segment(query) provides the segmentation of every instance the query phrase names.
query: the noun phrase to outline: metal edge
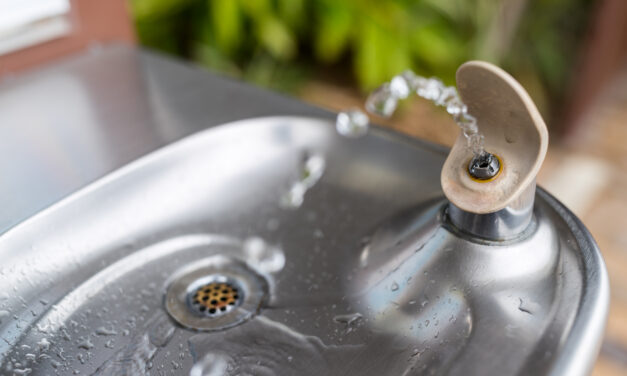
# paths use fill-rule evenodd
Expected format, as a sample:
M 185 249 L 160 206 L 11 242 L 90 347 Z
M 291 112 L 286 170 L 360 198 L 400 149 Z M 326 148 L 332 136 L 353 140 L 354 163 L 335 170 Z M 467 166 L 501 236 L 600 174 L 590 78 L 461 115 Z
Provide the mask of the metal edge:
M 610 289 L 608 273 L 598 245 L 583 223 L 563 204 L 544 189 L 537 187 L 537 194 L 563 219 L 577 241 L 581 260 L 583 280 L 583 289 L 577 313 L 564 342 L 549 373 L 552 376 L 567 376 L 588 375 L 591 371 L 598 356 L 601 345 L 609 311 L 610 297 Z

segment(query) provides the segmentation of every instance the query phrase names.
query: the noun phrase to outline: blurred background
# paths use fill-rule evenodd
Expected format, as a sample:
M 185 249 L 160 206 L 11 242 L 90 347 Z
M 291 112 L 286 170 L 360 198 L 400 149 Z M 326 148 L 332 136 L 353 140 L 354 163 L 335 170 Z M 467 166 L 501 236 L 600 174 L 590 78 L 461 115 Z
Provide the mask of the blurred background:
M 445 83 L 454 84 L 455 69 L 466 60 L 481 59 L 498 64 L 513 74 L 529 91 L 546 118 L 556 118 L 572 86 L 572 79 L 591 18 L 594 2 L 587 0 L 543 0 L 537 1 L 515 0 L 413 0 L 391 1 L 361 0 L 243 0 L 221 1 L 191 0 L 130 0 L 139 43 L 151 48 L 192 60 L 205 67 L 260 85 L 302 96 L 313 101 L 324 101 L 324 86 L 333 92 L 337 87 L 358 97 L 405 69 L 412 69 L 420 75 L 440 77 Z
M 627 43 L 627 0 L 276 0 L 117 0 L 102 2 L 83 0 L 0 0 L 0 80 L 66 55 L 110 43 L 131 43 L 193 62 L 217 74 L 226 75 L 293 96 L 334 111 L 363 106 L 366 93 L 406 68 L 425 76 L 436 76 L 453 85 L 456 68 L 465 61 L 475 59 L 491 61 L 511 73 L 529 92 L 550 128 L 551 146 L 538 182 L 570 207 L 589 228 L 597 240 L 608 265 L 612 289 L 612 304 L 607 334 L 594 375 L 627 375 L 627 217 Z M 375 119 L 378 123 L 436 143 L 451 145 L 459 132 L 447 114 L 416 97 L 406 102 L 391 119 Z

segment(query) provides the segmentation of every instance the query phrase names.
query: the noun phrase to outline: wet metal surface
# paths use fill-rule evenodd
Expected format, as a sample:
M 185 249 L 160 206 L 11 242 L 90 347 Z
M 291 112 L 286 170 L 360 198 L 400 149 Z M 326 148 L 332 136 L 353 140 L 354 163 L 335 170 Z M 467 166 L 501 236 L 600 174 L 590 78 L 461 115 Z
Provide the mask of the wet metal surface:
M 248 120 L 209 129 L 143 157 L 6 232 L 0 239 L 0 371 L 5 374 L 175 375 L 291 375 L 532 374 L 579 375 L 585 373 L 596 354 L 607 310 L 608 280 L 598 250 L 580 222 L 548 194 L 537 192 L 533 231 L 515 241 L 491 242 L 462 234 L 447 220 L 439 177 L 445 154 L 440 148 L 374 127 L 359 139 L 339 136 L 332 121 L 309 118 L 276 117 Z M 220 331 L 198 331 L 171 318 L 166 307 L 168 290 L 183 276 L 190 276 L 180 286 L 181 309 L 189 310 L 187 299 L 219 275 L 244 292 L 243 308 L 252 290 L 246 288 L 246 278 L 254 278 L 266 293 L 248 320 Z M 284 195 L 301 182 L 308 182 L 297 205 L 284 207 Z M 252 273 L 228 274 L 231 261 Z M 194 316 L 203 323 L 226 318 L 237 309 L 214 318 Z M 188 101 L 171 99 L 175 106 L 189 106 Z M 201 124 L 202 110 L 195 109 L 196 124 Z M 42 195 L 39 203 L 54 197 Z
M 571 365 L 583 372 L 594 357 L 606 307 L 607 287 L 597 250 L 580 228 L 548 195 L 537 196 L 537 229 L 518 243 L 493 243 L 465 238 L 446 225 L 438 176 L 444 154 L 435 148 L 376 129 L 358 141 L 337 135 L 332 122 L 297 118 L 268 118 L 241 122 L 205 131 L 137 161 L 50 210 L 44 212 L 5 234 L 0 243 L 4 263 L 0 272 L 1 291 L 12 291 L 0 304 L 11 316 L 0 325 L 2 369 L 32 369 L 32 374 L 121 372 L 119 359 L 130 356 L 141 359 L 137 369 L 189 374 L 193 365 L 218 357 L 228 374 L 294 374 L 311 368 L 325 374 L 399 374 L 420 372 L 455 375 L 529 372 L 573 375 Z M 268 298 L 254 319 L 225 331 L 199 334 L 169 321 L 162 298 L 179 272 L 200 263 L 211 263 L 212 256 L 238 259 L 268 281 Z M 325 157 L 327 166 L 320 180 L 310 188 L 298 210 L 282 208 L 280 199 L 300 169 L 304 150 Z M 435 168 L 416 170 L 417 160 Z M 274 262 L 277 253 L 284 253 L 285 262 Z M 588 275 L 581 272 L 580 263 L 586 263 Z

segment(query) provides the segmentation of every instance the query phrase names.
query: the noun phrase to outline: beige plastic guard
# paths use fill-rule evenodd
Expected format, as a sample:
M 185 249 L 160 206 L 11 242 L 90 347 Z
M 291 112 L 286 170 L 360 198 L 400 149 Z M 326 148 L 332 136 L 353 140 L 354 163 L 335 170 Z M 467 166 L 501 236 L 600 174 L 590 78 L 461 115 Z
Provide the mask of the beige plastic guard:
M 535 183 L 535 178 L 544 159 L 548 145 L 548 134 L 545 123 L 528 94 L 516 80 L 503 70 L 489 63 L 478 61 L 471 61 L 461 65 L 456 74 L 457 87 L 462 100 L 468 106 L 468 113 L 476 117 L 479 130 L 485 137 L 484 142 L 485 150 L 497 156 L 501 162 L 501 172 L 491 180 L 482 181 L 474 180 L 468 172 L 468 165 L 473 156 L 467 146 L 465 137 L 460 134 L 445 162 L 441 175 L 441 184 L 446 197 L 459 208 L 468 212 L 482 214 L 495 212 L 510 206 L 520 199 L 530 185 Z

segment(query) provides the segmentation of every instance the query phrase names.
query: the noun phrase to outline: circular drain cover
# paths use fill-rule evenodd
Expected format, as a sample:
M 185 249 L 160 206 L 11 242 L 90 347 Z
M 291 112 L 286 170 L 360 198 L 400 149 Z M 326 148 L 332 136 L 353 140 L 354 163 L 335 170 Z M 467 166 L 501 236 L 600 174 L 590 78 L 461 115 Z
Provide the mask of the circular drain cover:
M 268 285 L 264 277 L 252 270 L 244 263 L 238 260 L 223 256 L 215 256 L 189 266 L 178 272 L 172 277 L 168 286 L 165 299 L 166 310 L 177 322 L 186 327 L 198 330 L 219 330 L 231 327 L 246 321 L 255 315 L 267 298 Z
M 240 305 L 243 295 L 240 288 L 237 287 L 234 281 L 230 281 L 227 277 L 220 275 L 215 276 L 210 276 L 211 282 L 204 281 L 200 286 L 194 289 L 193 293 L 188 294 L 188 299 L 192 301 L 189 304 L 198 314 L 210 317 L 216 316 L 230 312 L 235 307 Z

